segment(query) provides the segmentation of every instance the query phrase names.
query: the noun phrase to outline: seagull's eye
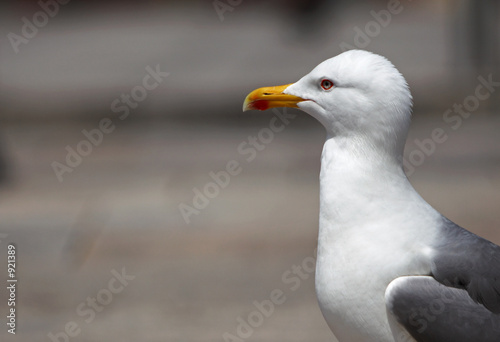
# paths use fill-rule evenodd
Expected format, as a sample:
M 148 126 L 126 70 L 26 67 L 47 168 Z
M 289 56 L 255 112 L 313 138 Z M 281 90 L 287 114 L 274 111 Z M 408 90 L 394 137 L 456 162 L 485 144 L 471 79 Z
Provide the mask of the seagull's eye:
M 325 90 L 327 90 L 331 89 L 334 85 L 335 84 L 331 81 L 327 79 L 323 79 L 321 82 L 321 87 Z

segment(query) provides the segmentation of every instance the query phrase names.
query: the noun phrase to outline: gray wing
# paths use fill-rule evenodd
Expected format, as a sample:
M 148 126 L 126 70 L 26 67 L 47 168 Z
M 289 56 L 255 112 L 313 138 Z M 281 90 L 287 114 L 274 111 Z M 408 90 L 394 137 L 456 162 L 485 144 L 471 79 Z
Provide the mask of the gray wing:
M 429 276 L 410 276 L 399 278 L 391 284 L 386 297 L 386 303 L 389 314 L 418 342 L 500 342 L 500 315 L 495 314 L 473 301 L 465 290 L 445 286 Z M 393 330 L 394 336 L 398 333 Z M 396 337 L 397 342 L 401 341 Z
M 445 285 L 466 290 L 470 296 L 474 301 L 482 304 L 489 310 L 495 313 L 500 313 L 500 247 L 464 229 L 443 217 L 443 223 L 441 227 L 440 233 L 442 237 L 434 247 L 435 254 L 432 260 L 431 274 L 436 280 Z

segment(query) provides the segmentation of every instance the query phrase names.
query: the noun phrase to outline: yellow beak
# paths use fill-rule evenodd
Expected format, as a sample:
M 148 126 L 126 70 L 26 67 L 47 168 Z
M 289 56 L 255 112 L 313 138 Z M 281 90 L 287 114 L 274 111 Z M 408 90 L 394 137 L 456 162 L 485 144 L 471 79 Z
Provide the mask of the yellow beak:
M 252 110 L 266 110 L 270 108 L 281 107 L 289 107 L 298 108 L 297 103 L 305 100 L 303 98 L 287 94 L 283 94 L 283 91 L 292 84 L 285 84 L 287 85 L 260 88 L 253 91 L 246 97 L 243 106 L 243 111 Z

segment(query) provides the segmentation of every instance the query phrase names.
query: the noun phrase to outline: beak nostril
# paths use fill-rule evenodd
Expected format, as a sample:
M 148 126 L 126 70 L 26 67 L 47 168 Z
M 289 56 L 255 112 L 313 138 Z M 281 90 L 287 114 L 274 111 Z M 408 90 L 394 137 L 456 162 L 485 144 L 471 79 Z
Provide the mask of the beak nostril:
M 272 93 L 263 93 L 263 95 L 272 95 Z

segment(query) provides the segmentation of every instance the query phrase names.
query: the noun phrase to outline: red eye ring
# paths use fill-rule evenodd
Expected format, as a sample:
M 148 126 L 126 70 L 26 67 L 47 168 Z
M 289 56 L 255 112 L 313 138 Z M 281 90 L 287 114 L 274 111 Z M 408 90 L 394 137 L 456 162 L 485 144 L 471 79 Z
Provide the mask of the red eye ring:
M 331 80 L 325 79 L 324 78 L 321 82 L 321 87 L 325 90 L 330 90 L 334 85 L 334 84 Z

